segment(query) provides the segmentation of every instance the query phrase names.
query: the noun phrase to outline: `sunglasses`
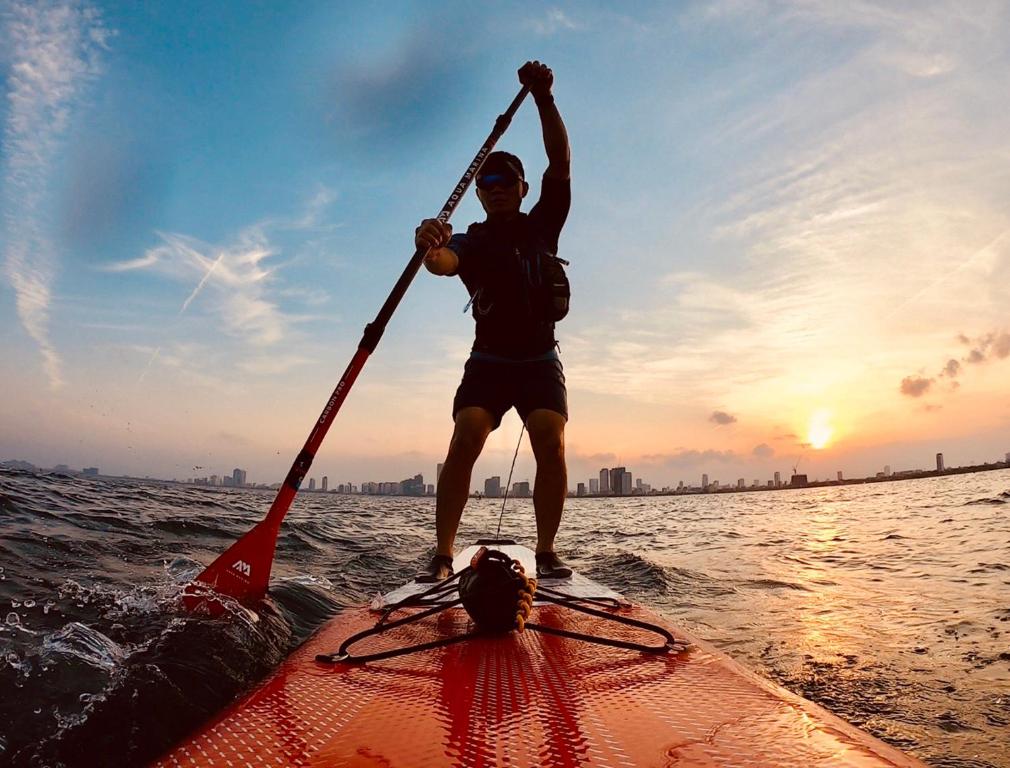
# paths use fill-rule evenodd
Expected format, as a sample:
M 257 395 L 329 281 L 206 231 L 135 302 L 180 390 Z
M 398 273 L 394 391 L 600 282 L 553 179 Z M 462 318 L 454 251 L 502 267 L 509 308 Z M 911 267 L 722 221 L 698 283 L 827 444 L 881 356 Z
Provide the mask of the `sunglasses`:
M 476 185 L 479 190 L 488 190 L 496 188 L 508 188 L 513 186 L 520 181 L 519 177 L 513 173 L 490 173 L 476 178 Z

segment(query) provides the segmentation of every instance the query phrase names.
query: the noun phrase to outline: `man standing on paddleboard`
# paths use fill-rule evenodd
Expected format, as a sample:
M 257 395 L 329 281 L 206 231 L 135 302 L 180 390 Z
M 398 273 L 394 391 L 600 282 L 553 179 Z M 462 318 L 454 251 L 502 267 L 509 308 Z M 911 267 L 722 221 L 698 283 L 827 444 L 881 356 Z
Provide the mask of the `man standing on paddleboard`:
M 454 430 L 438 484 L 436 508 L 437 553 L 417 581 L 440 581 L 452 575 L 453 544 L 470 486 L 472 469 L 490 433 L 498 427 L 504 414 L 514 406 L 528 430 L 537 465 L 534 494 L 537 529 L 536 561 L 539 578 L 562 578 L 572 575 L 553 550 L 567 492 L 564 433 L 567 416 L 567 393 L 554 333 L 555 322 L 568 312 L 568 283 L 557 255 L 559 236 L 570 207 L 570 153 L 567 132 L 552 95 L 553 72 L 537 61 L 527 63 L 518 71 L 521 84 L 529 86 L 540 116 L 548 164 L 542 182 L 540 198 L 527 215 L 519 210 L 529 188 L 520 159 L 500 150 L 487 156 L 476 178 L 477 195 L 486 213 L 486 221 L 472 224 L 465 234 L 452 235 L 451 226 L 436 219 L 423 220 L 416 233 L 415 247 L 431 249 L 423 263 L 435 275 L 460 276 L 470 295 L 469 307 L 476 324 L 476 338 L 453 403 Z

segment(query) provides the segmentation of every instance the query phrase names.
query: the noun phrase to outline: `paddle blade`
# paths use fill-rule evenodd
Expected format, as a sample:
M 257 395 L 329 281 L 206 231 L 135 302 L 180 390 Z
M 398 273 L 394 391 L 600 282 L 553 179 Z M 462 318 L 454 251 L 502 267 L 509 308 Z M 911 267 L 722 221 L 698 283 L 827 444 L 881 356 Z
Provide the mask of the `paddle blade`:
M 261 599 L 267 591 L 279 527 L 271 521 L 265 520 L 257 525 L 206 568 L 185 591 L 183 598 L 184 605 L 189 611 L 205 610 L 216 616 L 222 609 L 220 602 L 214 600 L 214 593 L 232 598 L 244 604 L 252 603 Z

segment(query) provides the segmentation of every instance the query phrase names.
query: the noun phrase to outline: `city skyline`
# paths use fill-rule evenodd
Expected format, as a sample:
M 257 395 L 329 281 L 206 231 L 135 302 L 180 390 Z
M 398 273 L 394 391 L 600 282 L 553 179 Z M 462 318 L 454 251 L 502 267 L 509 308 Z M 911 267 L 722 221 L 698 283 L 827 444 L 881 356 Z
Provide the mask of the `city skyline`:
M 1010 451 L 1006 451 L 1003 459 L 957 466 L 948 465 L 942 452 L 935 453 L 935 466 L 927 469 L 921 467 L 893 470 L 889 464 L 871 475 L 851 477 L 837 469 L 834 478 L 809 477 L 806 473 L 797 473 L 795 466 L 788 480 L 782 480 L 778 470 L 771 479 L 755 478 L 749 485 L 744 477 L 727 483 L 703 473 L 697 486 L 681 480 L 674 486 L 654 487 L 639 477 L 632 483 L 632 472 L 623 467 L 600 469 L 599 478 L 589 478 L 588 483 L 569 480 L 568 495 L 574 497 L 600 497 L 767 490 L 776 490 L 807 487 L 813 485 L 851 484 L 884 480 L 912 479 L 935 474 L 959 474 L 965 472 L 1010 468 Z M 437 463 L 435 483 L 424 483 L 423 472 L 401 481 L 362 481 L 358 486 L 348 481 L 328 489 L 328 475 L 322 475 L 318 489 L 315 475 L 307 475 L 301 491 L 315 493 L 378 495 L 435 496 L 442 463 Z M 278 490 L 280 482 L 247 482 L 247 470 L 235 467 L 230 474 L 185 478 L 160 478 L 147 475 L 135 478 L 214 487 L 230 487 Z M 47 471 L 95 478 L 106 477 L 94 466 L 77 470 L 62 462 L 50 468 L 37 466 L 23 459 L 0 459 L 0 468 Z M 499 499 L 505 490 L 499 475 L 484 479 L 482 488 L 478 486 L 471 490 L 471 495 Z M 532 496 L 533 484 L 528 479 L 514 481 L 509 489 L 509 497 L 528 498 Z M 609 487 L 618 475 L 622 476 L 621 493 L 614 493 Z
M 369 322 L 412 252 L 414 227 L 436 211 L 517 87 L 515 68 L 531 57 L 554 67 L 556 98 L 572 140 L 573 206 L 560 243 L 573 289 L 571 314 L 558 327 L 572 416 L 565 433 L 569 475 L 586 483 L 603 467 L 628 466 L 660 488 L 706 473 L 730 483 L 799 470 L 812 476 L 867 476 L 883 467 L 929 467 L 940 450 L 954 466 L 1004 454 L 1010 420 L 1010 278 L 1010 218 L 1005 199 L 1010 122 L 1002 97 L 1010 85 L 1010 41 L 990 31 L 1008 28 L 1010 8 L 997 2 L 966 13 L 956 1 L 847 6 L 823 2 L 701 2 L 623 6 L 593 2 L 562 10 L 510 3 L 467 9 L 414 2 L 368 8 L 311 2 L 286 6 L 132 4 L 11 1 L 0 19 L 0 141 L 0 330 L 6 365 L 0 412 L 0 455 L 168 478 L 205 465 L 221 475 L 239 464 L 256 477 L 284 477 Z M 419 274 L 351 393 L 316 460 L 329 476 L 404 478 L 442 458 L 452 431 L 452 399 L 474 335 L 460 282 Z M 523 157 L 535 201 L 545 160 L 534 107 L 526 103 L 499 146 Z M 489 438 L 474 477 L 506 476 L 522 427 L 513 411 Z M 496 40 L 494 58 L 479 44 L 458 47 L 450 61 L 428 44 L 435 33 L 458 40 Z M 457 232 L 482 215 L 470 192 L 452 221 Z M 531 479 L 536 471 L 525 440 L 514 470 Z

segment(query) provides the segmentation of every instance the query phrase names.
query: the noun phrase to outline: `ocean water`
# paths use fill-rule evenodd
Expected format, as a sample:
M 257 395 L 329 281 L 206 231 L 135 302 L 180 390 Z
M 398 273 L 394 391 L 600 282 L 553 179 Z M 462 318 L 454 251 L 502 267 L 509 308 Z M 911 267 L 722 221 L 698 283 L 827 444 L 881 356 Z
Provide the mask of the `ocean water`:
M 1010 470 L 863 486 L 708 496 L 569 500 L 558 547 L 577 568 L 711 641 L 746 665 L 934 766 L 969 768 L 1010 765 Z M 266 674 L 329 616 L 409 579 L 431 553 L 434 500 L 302 494 L 285 522 L 277 551 L 271 596 L 253 611 L 239 610 L 223 620 L 186 616 L 179 607 L 180 588 L 266 513 L 273 494 L 121 480 L 85 479 L 0 471 L 0 766 L 128 766 L 145 764 Z M 494 533 L 501 501 L 471 501 L 465 515 L 459 542 Z M 505 511 L 503 534 L 532 544 L 534 515 L 528 500 L 514 500 Z

